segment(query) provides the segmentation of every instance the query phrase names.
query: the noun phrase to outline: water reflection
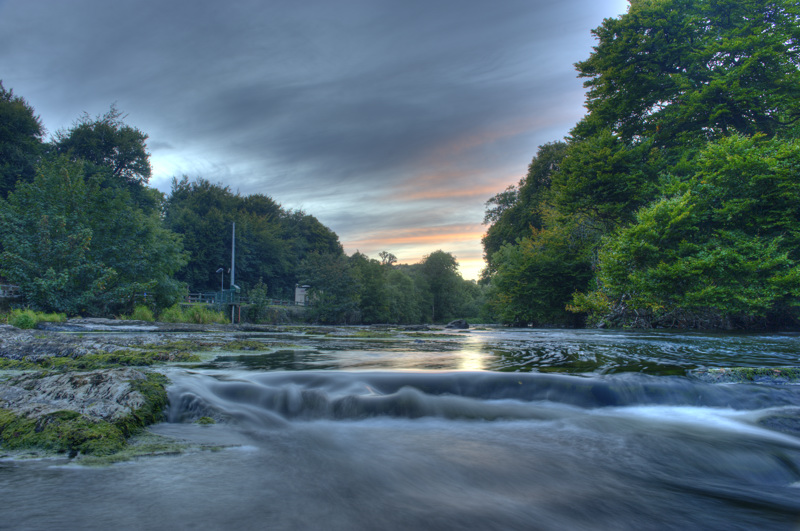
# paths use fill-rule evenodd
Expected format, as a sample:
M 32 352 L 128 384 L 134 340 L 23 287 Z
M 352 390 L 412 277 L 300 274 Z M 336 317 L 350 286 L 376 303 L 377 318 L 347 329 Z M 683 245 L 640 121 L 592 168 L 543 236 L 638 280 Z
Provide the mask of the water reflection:
M 294 336 L 297 348 L 276 347 L 276 351 L 256 353 L 225 353 L 200 368 L 240 368 L 252 370 L 467 370 L 486 370 L 518 372 L 559 372 L 575 374 L 605 374 L 623 372 L 639 372 L 656 375 L 683 375 L 698 368 L 739 366 L 746 367 L 766 367 L 793 366 L 800 364 L 800 341 L 797 334 L 752 334 L 730 335 L 658 331 L 636 331 L 503 329 L 499 330 L 475 330 L 465 334 L 430 334 L 423 337 L 398 334 L 392 338 L 369 339 L 316 336 Z M 261 337 L 266 349 L 273 343 L 280 345 L 276 338 Z

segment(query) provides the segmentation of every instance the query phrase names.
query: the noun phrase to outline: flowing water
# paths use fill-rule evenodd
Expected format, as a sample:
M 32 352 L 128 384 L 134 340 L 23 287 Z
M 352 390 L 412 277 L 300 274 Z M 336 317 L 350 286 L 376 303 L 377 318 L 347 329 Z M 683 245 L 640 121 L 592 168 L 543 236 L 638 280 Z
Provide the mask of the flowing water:
M 537 330 L 474 330 L 469 333 L 377 338 L 276 334 L 249 337 L 273 348 L 269 353 L 226 353 L 195 367 L 172 367 L 168 419 L 152 431 L 198 444 L 217 445 L 217 451 L 199 449 L 172 456 L 151 457 L 94 469 L 54 460 L 0 462 L 0 529 L 800 529 L 800 384 L 768 374 L 746 382 L 714 369 L 733 367 L 800 367 L 800 338 L 796 335 L 715 335 L 695 333 Z M 218 423 L 205 427 L 193 422 L 206 415 Z

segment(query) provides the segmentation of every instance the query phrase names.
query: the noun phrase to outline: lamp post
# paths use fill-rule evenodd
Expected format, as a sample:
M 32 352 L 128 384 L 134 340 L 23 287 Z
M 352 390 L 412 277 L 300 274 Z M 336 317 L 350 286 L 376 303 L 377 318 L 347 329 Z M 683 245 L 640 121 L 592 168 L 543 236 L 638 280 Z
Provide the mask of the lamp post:
M 222 298 L 222 293 L 224 290 L 224 268 L 220 267 L 216 272 L 221 274 L 221 295 L 220 295 Z

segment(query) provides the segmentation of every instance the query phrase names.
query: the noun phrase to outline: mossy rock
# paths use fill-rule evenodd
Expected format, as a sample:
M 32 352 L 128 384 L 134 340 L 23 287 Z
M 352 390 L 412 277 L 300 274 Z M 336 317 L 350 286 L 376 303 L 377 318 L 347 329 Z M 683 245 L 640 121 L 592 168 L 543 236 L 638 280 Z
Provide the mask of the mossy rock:
M 0 408 L 0 445 L 11 450 L 36 449 L 67 454 L 71 457 L 81 454 L 88 455 L 111 455 L 126 448 L 126 439 L 142 430 L 146 425 L 160 421 L 163 417 L 163 411 L 167 404 L 166 377 L 160 374 L 150 373 L 143 378 L 129 381 L 131 390 L 140 393 L 144 399 L 143 404 L 129 414 L 112 420 L 93 418 L 73 410 L 48 411 L 43 414 L 19 414 L 9 409 Z
M 800 367 L 784 366 L 786 367 L 742 367 L 714 368 L 706 370 L 698 370 L 693 372 L 695 376 L 701 379 L 714 382 L 725 383 L 744 383 L 748 382 L 782 384 L 795 383 L 800 383 Z

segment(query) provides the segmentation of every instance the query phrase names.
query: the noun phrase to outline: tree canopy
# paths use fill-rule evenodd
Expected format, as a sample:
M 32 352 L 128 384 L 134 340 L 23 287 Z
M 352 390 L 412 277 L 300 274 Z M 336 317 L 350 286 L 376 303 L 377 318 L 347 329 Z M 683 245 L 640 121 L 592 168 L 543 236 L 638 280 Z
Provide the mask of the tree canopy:
M 33 108 L 21 97 L 14 95 L 13 90 L 5 88 L 0 80 L 0 198 L 6 198 L 9 192 L 13 190 L 18 181 L 32 181 L 35 174 L 35 169 L 42 152 L 42 138 L 44 134 L 44 128 L 39 117 L 35 115 Z
M 147 214 L 133 205 L 126 191 L 101 186 L 98 178 L 85 178 L 83 161 L 73 162 L 60 157 L 42 163 L 32 183 L 20 183 L 5 201 L 0 200 L 0 240 L 4 249 L 0 273 L 11 282 L 20 286 L 27 302 L 37 309 L 85 315 L 108 315 L 131 307 L 135 295 L 147 292 L 162 305 L 172 304 L 182 292 L 182 286 L 173 280 L 173 275 L 186 261 L 178 236 L 163 228 L 157 214 Z
M 797 143 L 800 126 L 800 4 L 781 0 L 632 0 L 626 15 L 606 20 L 593 32 L 598 42 L 589 58 L 576 64 L 579 76 L 586 79 L 588 114 L 574 127 L 552 171 L 533 195 L 523 194 L 531 175 L 489 201 L 486 221 L 491 223 L 484 240 L 494 311 L 503 321 L 517 323 L 568 323 L 567 310 L 605 324 L 647 326 L 748 327 L 799 324 L 797 281 L 800 247 L 796 184 L 800 165 Z M 534 161 L 542 158 L 543 146 Z
M 194 291 L 213 291 L 219 288 L 219 277 L 215 272 L 221 267 L 230 269 L 232 226 L 235 221 L 237 242 L 236 265 L 237 284 L 246 289 L 262 278 L 275 298 L 291 298 L 298 277 L 297 268 L 302 260 L 312 252 L 343 255 L 337 235 L 312 216 L 299 211 L 286 211 L 270 197 L 260 194 L 242 196 L 219 184 L 214 184 L 202 178 L 191 181 L 184 176 L 181 180 L 173 179 L 172 189 L 164 208 L 164 221 L 167 228 L 183 236 L 184 245 L 190 256 L 188 263 L 176 275 L 179 280 L 186 283 Z
M 73 160 L 82 160 L 95 166 L 107 169 L 113 177 L 132 184 L 148 184 L 152 172 L 146 145 L 147 135 L 138 129 L 124 123 L 124 115 L 113 105 L 104 115 L 93 118 L 84 113 L 68 131 L 60 131 L 56 133 L 55 146 L 57 153 L 66 155 Z

